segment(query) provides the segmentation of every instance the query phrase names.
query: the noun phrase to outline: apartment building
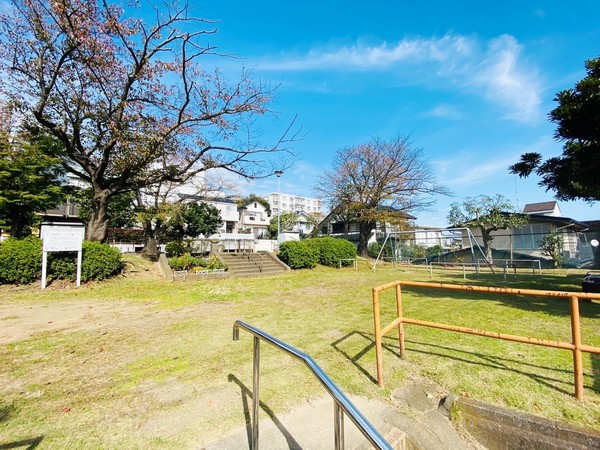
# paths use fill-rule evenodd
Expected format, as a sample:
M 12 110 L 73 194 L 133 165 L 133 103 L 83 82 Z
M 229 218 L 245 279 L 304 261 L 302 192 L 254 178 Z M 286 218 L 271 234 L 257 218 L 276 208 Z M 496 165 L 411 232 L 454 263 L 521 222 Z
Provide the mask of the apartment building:
M 323 203 L 320 199 L 300 196 L 291 194 L 281 193 L 270 193 L 266 198 L 271 206 L 271 208 L 273 215 L 277 215 L 281 212 L 298 212 L 302 211 L 306 213 L 323 213 Z

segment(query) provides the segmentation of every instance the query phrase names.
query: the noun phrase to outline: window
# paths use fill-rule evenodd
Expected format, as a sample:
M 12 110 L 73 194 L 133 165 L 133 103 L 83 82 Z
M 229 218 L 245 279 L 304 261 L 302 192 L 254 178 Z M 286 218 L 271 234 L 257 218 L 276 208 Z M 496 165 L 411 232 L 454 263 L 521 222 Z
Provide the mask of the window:
M 257 204 L 255 201 L 254 206 L 254 208 L 257 208 Z
M 254 221 L 256 220 L 256 217 L 255 216 L 251 216 L 250 215 L 249 220 Z
M 529 224 L 523 227 L 519 228 L 513 230 L 513 249 L 538 249 L 541 239 L 550 232 L 551 228 L 550 224 L 544 223 L 540 224 Z

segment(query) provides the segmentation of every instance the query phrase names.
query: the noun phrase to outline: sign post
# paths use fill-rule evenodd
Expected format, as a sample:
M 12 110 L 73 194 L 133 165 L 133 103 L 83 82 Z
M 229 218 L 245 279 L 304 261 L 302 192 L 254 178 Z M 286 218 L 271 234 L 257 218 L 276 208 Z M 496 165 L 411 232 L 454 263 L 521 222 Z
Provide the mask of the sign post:
M 42 223 L 41 230 L 41 236 L 43 243 L 41 288 L 46 289 L 47 261 L 47 252 L 77 252 L 77 272 L 76 285 L 80 287 L 81 279 L 82 251 L 82 244 L 85 232 L 85 228 L 83 224 L 76 222 L 55 222 L 50 221 Z

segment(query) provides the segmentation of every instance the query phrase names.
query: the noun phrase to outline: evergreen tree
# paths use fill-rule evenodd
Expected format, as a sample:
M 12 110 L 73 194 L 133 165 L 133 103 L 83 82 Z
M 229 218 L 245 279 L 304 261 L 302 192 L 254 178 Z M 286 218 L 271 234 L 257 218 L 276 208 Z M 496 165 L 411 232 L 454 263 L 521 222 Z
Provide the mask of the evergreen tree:
M 11 236 L 20 238 L 30 234 L 31 230 L 37 219 L 36 213 L 41 213 L 56 206 L 63 199 L 63 192 L 60 181 L 62 171 L 59 160 L 56 155 L 60 152 L 60 146 L 55 139 L 41 133 L 33 127 L 20 132 L 13 138 L 4 130 L 0 135 L 0 217 L 10 228 Z

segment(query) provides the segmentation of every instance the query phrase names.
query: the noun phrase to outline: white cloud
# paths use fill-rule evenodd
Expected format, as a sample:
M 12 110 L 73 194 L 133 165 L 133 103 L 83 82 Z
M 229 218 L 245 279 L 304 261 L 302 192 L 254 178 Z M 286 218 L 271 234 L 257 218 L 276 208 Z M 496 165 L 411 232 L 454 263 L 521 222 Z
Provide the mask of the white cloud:
M 470 53 L 472 43 L 470 38 L 459 36 L 447 35 L 439 39 L 427 39 L 403 40 L 394 45 L 385 42 L 377 46 L 372 46 L 359 42 L 353 45 L 330 50 L 324 49 L 313 49 L 304 56 L 298 58 L 282 57 L 276 61 L 265 61 L 260 64 L 261 69 L 270 70 L 290 70 L 294 71 L 307 70 L 349 70 L 363 70 L 387 68 L 394 64 L 402 62 L 409 62 L 430 61 L 443 62 L 457 55 L 466 55 Z
M 452 173 L 460 175 L 449 178 L 447 185 L 452 189 L 464 188 L 477 185 L 485 181 L 497 179 L 501 176 L 503 177 L 508 174 L 508 167 L 515 162 L 515 158 L 504 158 L 502 159 L 495 159 L 471 165 L 463 163 L 464 161 L 460 164 L 460 170 L 456 170 Z
M 435 107 L 425 114 L 430 117 L 443 118 L 458 120 L 463 118 L 463 114 L 459 110 L 459 109 L 451 105 L 445 104 L 440 104 Z
M 539 114 L 541 101 L 541 88 L 537 71 L 524 68 L 519 59 L 522 48 L 512 36 L 504 35 L 490 42 L 487 53 L 479 66 L 476 74 L 471 81 L 476 86 L 480 86 L 484 89 L 486 97 L 508 110 L 507 117 L 522 122 L 528 122 L 540 118 Z
M 275 60 L 267 58 L 258 64 L 261 70 L 288 71 L 304 72 L 309 71 L 335 72 L 361 71 L 384 72 L 401 79 L 403 83 L 416 85 L 426 83 L 437 88 L 454 87 L 475 95 L 481 95 L 488 101 L 501 107 L 505 118 L 521 122 L 531 122 L 542 118 L 540 111 L 542 89 L 538 70 L 529 66 L 522 56 L 522 47 L 515 38 L 509 35 L 503 35 L 484 43 L 475 37 L 448 34 L 440 38 L 403 40 L 393 44 L 385 42 L 378 45 L 368 45 L 362 42 L 337 48 L 315 48 L 302 55 L 293 57 L 283 54 Z
M 485 152 L 469 150 L 462 151 L 450 159 L 434 159 L 431 163 L 441 183 L 447 185 L 451 189 L 460 189 L 479 186 L 489 183 L 497 183 L 510 175 L 508 167 L 517 162 L 522 154 L 532 152 L 544 153 L 556 143 L 550 136 L 542 136 L 536 140 L 526 145 L 517 145 L 507 148 L 489 148 Z

